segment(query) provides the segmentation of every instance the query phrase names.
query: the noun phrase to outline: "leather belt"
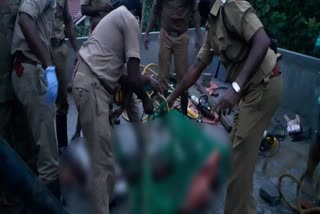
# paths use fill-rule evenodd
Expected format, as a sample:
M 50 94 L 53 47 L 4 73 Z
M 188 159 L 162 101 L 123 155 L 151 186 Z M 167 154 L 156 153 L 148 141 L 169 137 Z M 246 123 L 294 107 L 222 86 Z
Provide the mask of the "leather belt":
M 21 63 L 29 64 L 37 66 L 35 65 L 39 64 L 35 61 L 27 57 L 20 52 L 18 52 L 15 56 L 15 61 Z
M 61 46 L 64 42 L 66 40 L 62 39 L 59 39 L 53 38 L 52 37 L 51 42 L 52 47 L 56 47 L 54 48 Z
M 182 32 L 170 31 L 165 30 L 167 34 L 168 35 L 175 38 L 179 37 L 187 31 Z
M 77 70 L 79 69 L 77 69 L 76 73 L 79 73 L 88 77 L 91 77 L 93 80 L 94 81 L 100 84 L 106 91 L 108 93 L 111 95 L 114 95 L 117 91 L 118 88 L 114 89 L 112 88 L 100 79 L 98 77 L 95 73 L 93 73 L 87 63 L 79 56 L 78 58 L 78 62 L 79 64 L 77 65 L 78 67 L 81 62 L 82 65 L 86 66 L 86 69 Z

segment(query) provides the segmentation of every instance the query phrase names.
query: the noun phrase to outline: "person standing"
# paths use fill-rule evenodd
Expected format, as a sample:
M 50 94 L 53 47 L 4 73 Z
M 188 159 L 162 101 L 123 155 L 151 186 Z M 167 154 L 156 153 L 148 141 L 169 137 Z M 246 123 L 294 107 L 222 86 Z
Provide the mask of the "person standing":
M 53 53 L 53 61 L 56 67 L 56 72 L 58 80 L 59 85 L 58 90 L 58 94 L 56 102 L 56 123 L 57 137 L 59 149 L 60 152 L 66 147 L 68 146 L 67 127 L 67 120 L 68 108 L 69 108 L 67 96 L 68 82 L 68 73 L 67 66 L 68 52 L 68 48 L 65 39 L 67 36 L 75 53 L 79 50 L 76 41 L 76 34 L 75 29 L 72 18 L 70 14 L 67 0 L 57 0 L 57 1 L 54 30 L 51 38 L 51 42 Z
M 58 82 L 52 60 L 52 52 L 50 39 L 52 35 L 56 5 L 56 0 L 24 0 L 19 8 L 13 36 L 11 53 L 14 55 L 14 66 L 12 74 L 12 82 L 14 91 L 17 98 L 22 105 L 27 115 L 27 119 L 32 131 L 33 138 L 40 148 L 39 150 L 37 167 L 40 180 L 58 197 L 60 195 L 58 177 L 58 149 L 54 124 L 55 114 L 55 101 L 58 89 Z
M 81 0 L 80 2 L 81 8 L 81 12 L 82 14 L 87 16 L 90 17 L 90 32 L 92 33 L 95 28 L 102 18 L 107 15 L 111 10 L 112 12 L 112 5 L 111 0 Z
M 90 17 L 90 35 L 103 17 L 107 15 L 111 10 L 112 12 L 112 5 L 111 0 L 81 0 L 80 5 L 81 3 L 81 12 L 82 14 Z M 75 132 L 72 138 L 73 139 L 74 139 L 80 136 L 81 132 L 81 128 L 80 124 L 79 117 L 77 119 L 77 123 Z
M 203 70 L 211 63 L 213 56 L 218 55 L 228 74 L 228 80 L 233 86 L 225 92 L 214 110 L 224 114 L 229 113 L 238 103 L 238 111 L 235 116 L 235 121 L 231 136 L 233 151 L 231 163 L 231 175 L 228 184 L 224 213 L 229 214 L 250 214 L 256 213 L 255 202 L 252 195 L 253 187 L 253 176 L 261 140 L 266 129 L 281 100 L 282 88 L 282 80 L 280 76 L 280 69 L 277 63 L 277 55 L 275 51 L 270 48 L 271 42 L 255 12 L 251 5 L 247 1 L 239 0 L 211 0 L 211 10 L 208 18 L 206 39 L 198 54 L 197 61 L 190 67 L 189 71 L 181 83 L 176 89 L 168 98 L 169 105 L 172 106 L 176 98 L 191 86 L 200 76 Z
M 28 165 L 33 171 L 36 169 L 35 159 L 33 157 L 36 147 L 32 138 L 29 127 L 26 121 L 26 116 L 24 111 L 14 95 L 11 79 L 11 75 L 13 66 L 13 58 L 11 54 L 11 47 L 14 28 L 19 6 L 21 2 L 20 0 L 7 0 L 5 1 L 0 1 L 0 55 L 0 129 L 0 136 L 5 139 L 8 143 Z M 12 205 L 11 202 L 16 197 L 11 197 L 11 190 L 0 184 L 0 206 Z M 6 192 L 6 195 L 2 192 Z
M 73 94 L 75 99 L 75 103 L 78 110 L 81 127 L 85 138 L 88 144 L 88 148 L 92 166 L 92 202 L 94 213 L 98 214 L 109 213 L 109 206 L 110 194 L 113 189 L 115 173 L 115 169 L 112 150 L 111 126 L 109 122 L 110 106 L 113 102 L 113 98 L 115 91 L 121 82 L 131 89 L 142 101 L 145 112 L 150 115 L 153 111 L 153 106 L 152 102 L 144 90 L 144 86 L 149 85 L 156 90 L 160 89 L 159 83 L 150 77 L 141 75 L 139 66 L 140 60 L 140 29 L 138 19 L 135 17 L 141 8 L 138 0 L 118 1 L 121 6 L 114 6 L 116 9 L 111 12 L 101 20 L 87 41 L 82 46 L 79 51 L 78 63 L 73 83 Z
M 175 70 L 178 84 L 180 83 L 188 67 L 188 54 L 189 36 L 187 31 L 188 29 L 190 11 L 194 16 L 194 22 L 196 29 L 197 38 L 196 43 L 196 49 L 200 48 L 202 41 L 202 37 L 200 29 L 200 16 L 198 10 L 198 0 L 153 0 L 152 13 L 145 35 L 145 48 L 149 49 L 149 34 L 155 24 L 158 17 L 161 17 L 161 27 L 159 41 L 159 79 L 164 90 L 168 90 L 168 82 L 170 78 L 170 71 L 172 55 L 174 56 Z M 186 92 L 181 98 L 181 109 L 184 114 L 187 114 L 188 96 Z

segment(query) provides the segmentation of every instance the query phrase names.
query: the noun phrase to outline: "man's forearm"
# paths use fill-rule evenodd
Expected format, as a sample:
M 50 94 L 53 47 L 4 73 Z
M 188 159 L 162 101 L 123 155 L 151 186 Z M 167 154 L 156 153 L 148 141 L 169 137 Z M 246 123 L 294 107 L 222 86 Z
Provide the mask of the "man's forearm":
M 252 43 L 250 52 L 243 68 L 242 69 L 240 73 L 235 80 L 242 89 L 249 81 L 252 76 L 257 72 L 263 61 L 267 51 L 270 45 L 270 40 L 269 38 L 263 29 L 261 29 L 257 32 L 256 32 L 252 39 Z
M 184 77 L 180 84 L 178 84 L 177 88 L 173 91 L 172 96 L 175 99 L 191 87 L 197 80 L 200 76 L 203 70 L 205 69 L 206 65 L 202 63 L 199 61 L 198 61 L 192 65 L 187 73 Z
M 127 76 L 123 76 L 122 79 L 122 84 L 127 84 L 138 97 L 140 99 L 143 101 L 144 101 L 149 98 L 144 88 L 144 87 L 148 85 L 150 81 L 149 77 L 140 75 L 141 76 L 136 79 L 131 79 Z
M 76 34 L 75 27 L 73 23 L 72 19 L 69 19 L 71 20 L 66 23 L 65 32 L 66 36 L 69 40 L 71 44 L 71 45 L 75 52 L 78 52 L 78 46 L 76 40 Z
M 154 12 L 152 12 L 152 15 L 147 27 L 146 32 L 147 35 L 153 28 L 156 22 L 157 18 L 157 14 Z
M 194 14 L 194 23 L 197 34 L 197 36 L 201 36 L 201 32 L 200 28 L 201 24 L 201 19 L 200 15 L 198 11 L 197 10 Z
M 142 76 L 140 72 L 140 60 L 136 58 L 129 58 L 127 64 L 127 68 L 128 74 L 127 76 L 123 76 L 124 84 L 127 84 L 138 97 L 139 98 L 144 102 L 145 101 L 149 98 L 147 94 L 144 89 L 145 86 L 150 82 L 150 78 L 146 76 Z
M 36 25 L 33 19 L 28 15 L 24 13 L 21 13 L 19 17 L 19 18 L 18 22 L 20 26 L 28 45 L 32 51 L 40 61 L 43 67 L 47 67 L 51 65 L 52 65 L 52 63 L 51 56 L 49 51 L 44 45 L 41 41 Z
M 84 15 L 92 17 L 99 16 L 99 13 L 103 11 L 102 10 L 101 7 L 94 7 L 86 5 L 82 5 L 81 8 L 81 13 Z

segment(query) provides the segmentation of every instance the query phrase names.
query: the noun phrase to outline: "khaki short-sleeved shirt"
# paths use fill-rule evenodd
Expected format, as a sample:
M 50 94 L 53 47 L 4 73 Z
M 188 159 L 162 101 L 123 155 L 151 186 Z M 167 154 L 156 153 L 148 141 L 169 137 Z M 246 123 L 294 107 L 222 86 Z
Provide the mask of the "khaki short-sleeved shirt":
M 68 7 L 67 0 L 57 0 L 56 10 L 54 27 L 53 32 L 52 38 L 58 39 L 62 40 L 65 39 L 65 30 L 64 15 L 69 13 L 64 10 L 68 10 Z M 69 18 L 71 18 L 70 16 Z
M 121 6 L 110 13 L 101 20 L 89 38 L 88 41 L 83 44 L 79 51 L 79 54 L 98 78 L 111 88 L 114 89 L 118 86 L 120 78 L 125 71 L 124 66 L 129 58 L 136 58 L 140 59 L 140 29 L 138 20 L 129 12 L 125 6 Z
M 222 64 L 225 66 L 228 73 L 228 81 L 230 82 L 234 81 L 240 72 L 245 62 L 245 60 L 250 50 L 249 42 L 254 34 L 264 26 L 256 15 L 254 10 L 250 4 L 246 1 L 240 0 L 230 0 L 222 5 L 221 0 L 217 0 L 211 10 L 208 18 L 206 39 L 198 54 L 198 60 L 205 64 L 210 64 L 214 55 L 219 56 Z M 254 83 L 260 83 L 265 77 L 269 75 L 275 66 L 277 59 L 276 54 L 269 48 L 263 61 L 259 69 L 250 81 Z M 229 27 L 225 27 L 222 16 L 222 7 L 224 8 L 225 22 Z
M 41 41 L 45 46 L 51 54 L 51 43 L 50 39 L 51 39 L 55 16 L 56 0 L 24 0 L 20 7 L 18 11 L 20 13 L 24 13 L 32 17 L 36 24 Z M 25 56 L 39 63 L 40 61 L 34 54 L 31 50 L 21 30 L 19 23 L 16 21 L 12 44 L 12 54 L 16 53 L 17 51 L 21 51 Z
M 80 0 L 80 4 L 81 6 L 84 5 L 95 7 L 105 7 L 108 3 L 111 7 L 112 3 L 111 0 Z M 100 13 L 99 15 L 92 17 L 90 17 L 90 19 L 91 25 L 95 26 L 101 21 L 103 17 L 107 15 L 107 13 Z
M 0 64 L 0 103 L 4 102 L 13 97 L 12 91 L 11 80 L 12 65 L 13 61 L 11 54 L 11 47 L 13 34 L 17 13 L 21 0 L 8 0 L 5 5 L 0 6 Z
M 189 15 L 192 13 L 196 12 L 198 10 L 198 6 L 199 0 L 154 0 L 152 9 L 153 13 L 157 15 L 157 16 L 161 16 L 161 27 L 170 32 L 176 32 L 181 33 L 185 32 L 188 28 Z

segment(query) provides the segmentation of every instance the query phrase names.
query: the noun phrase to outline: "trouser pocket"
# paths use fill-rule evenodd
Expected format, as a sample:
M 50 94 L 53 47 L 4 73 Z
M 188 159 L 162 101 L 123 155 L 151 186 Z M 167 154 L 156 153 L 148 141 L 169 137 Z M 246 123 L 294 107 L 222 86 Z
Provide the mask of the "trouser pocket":
M 44 71 L 41 65 L 39 64 L 38 63 L 36 68 L 37 78 L 39 82 L 39 92 L 41 95 L 46 93 L 47 91 L 47 82 L 44 76 Z

